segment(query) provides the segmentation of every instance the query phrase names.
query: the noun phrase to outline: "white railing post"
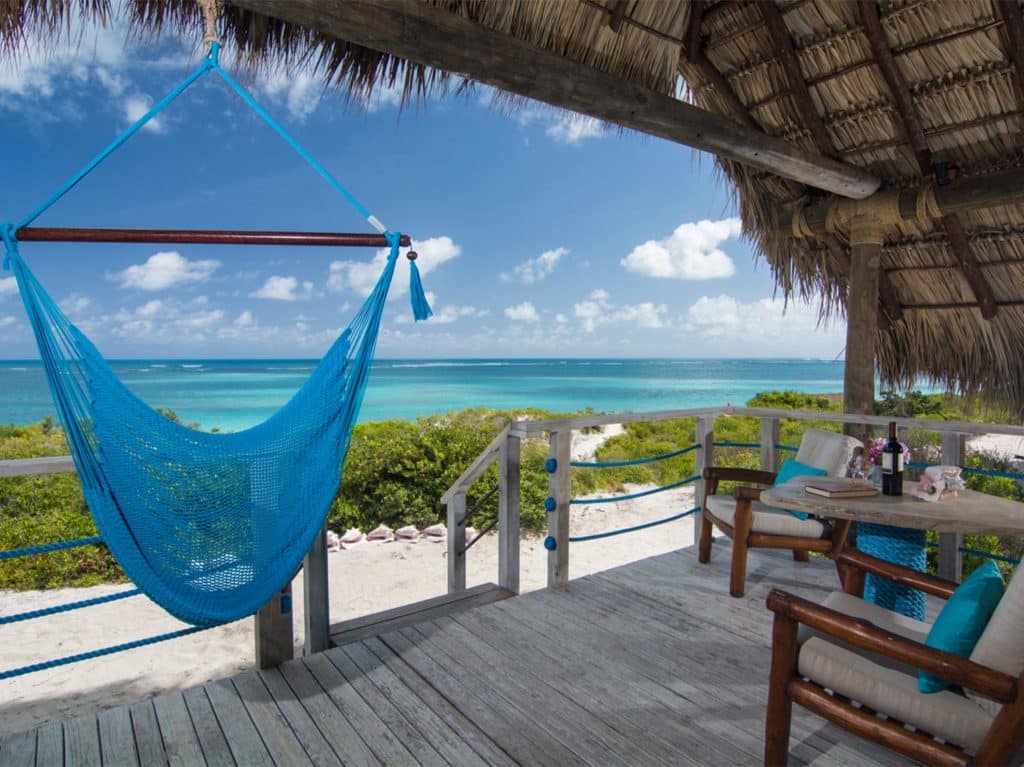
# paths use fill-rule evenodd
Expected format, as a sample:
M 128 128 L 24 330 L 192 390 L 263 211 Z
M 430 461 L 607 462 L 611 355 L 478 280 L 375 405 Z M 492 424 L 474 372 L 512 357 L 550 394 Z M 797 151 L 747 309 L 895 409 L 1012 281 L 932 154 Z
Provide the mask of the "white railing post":
M 466 589 L 466 558 L 465 554 L 466 536 L 467 493 L 460 489 L 452 494 L 446 505 L 447 511 L 446 524 L 447 528 L 448 558 L 448 593 L 455 593 Z
M 303 567 L 304 601 L 304 656 L 328 650 L 330 646 L 330 618 L 327 551 L 326 544 L 326 524 L 321 530 L 305 557 Z
M 962 577 L 962 555 L 960 548 L 963 543 L 963 535 L 956 533 L 940 533 L 939 538 L 937 575 L 949 581 L 960 582 Z M 966 452 L 966 435 L 958 433 L 942 433 L 942 464 L 949 465 L 963 466 Z
M 778 469 L 777 445 L 780 440 L 780 418 L 762 417 L 760 435 L 760 470 L 775 473 Z
M 700 478 L 695 483 L 695 506 L 703 506 L 706 489 L 706 483 L 702 476 L 704 468 L 712 466 L 714 458 L 714 437 L 713 433 L 714 415 L 696 417 L 696 437 L 695 441 L 700 447 L 695 451 L 694 474 Z M 699 527 L 695 526 L 694 533 L 696 537 L 699 532 Z
M 509 434 L 502 445 L 499 457 L 499 506 L 498 510 L 499 564 L 498 584 L 502 587 L 518 595 L 520 587 L 520 469 L 521 439 Z
M 567 428 L 550 432 L 550 442 L 549 463 L 549 495 L 546 501 L 546 508 L 548 512 L 548 533 L 545 543 L 548 553 L 548 588 L 567 586 L 569 578 L 570 485 L 570 471 L 572 430 Z

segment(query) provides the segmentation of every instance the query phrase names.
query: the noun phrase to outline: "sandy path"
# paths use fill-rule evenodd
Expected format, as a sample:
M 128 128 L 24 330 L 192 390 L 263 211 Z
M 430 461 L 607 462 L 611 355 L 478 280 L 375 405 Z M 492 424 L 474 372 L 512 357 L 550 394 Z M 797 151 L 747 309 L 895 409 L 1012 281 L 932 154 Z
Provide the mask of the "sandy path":
M 252 619 L 152 646 L 0 682 L 0 734 L 24 730 L 50 720 L 67 717 L 147 697 L 166 690 L 187 687 L 244 670 L 253 664 Z M 330 554 L 331 617 L 335 622 L 442 594 L 446 588 L 446 546 L 442 543 L 397 543 L 369 543 L 354 549 Z M 142 596 L 100 606 L 0 627 L 0 670 L 7 669 L 178 629 L 180 624 Z M 570 576 L 577 577 L 693 544 L 693 519 L 687 519 L 613 538 L 573 544 L 570 561 Z M 572 528 L 574 534 L 597 532 L 663 517 L 693 507 L 693 488 L 683 488 L 620 504 L 604 503 L 574 508 Z M 36 592 L 0 592 L 0 614 L 8 614 L 111 593 L 128 588 L 124 585 Z M 468 585 L 497 580 L 497 536 L 492 532 L 468 553 Z M 522 591 L 544 587 L 546 576 L 546 556 L 540 536 L 526 536 L 522 542 Z M 296 644 L 302 646 L 302 580 L 297 578 L 294 585 Z

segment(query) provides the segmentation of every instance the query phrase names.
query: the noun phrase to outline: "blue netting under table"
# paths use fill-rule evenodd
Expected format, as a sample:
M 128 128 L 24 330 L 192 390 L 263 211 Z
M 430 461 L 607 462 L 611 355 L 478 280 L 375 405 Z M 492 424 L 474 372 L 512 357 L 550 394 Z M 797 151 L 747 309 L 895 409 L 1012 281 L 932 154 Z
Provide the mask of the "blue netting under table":
M 857 548 L 866 554 L 923 572 L 926 567 L 926 531 L 868 523 L 859 523 L 857 527 Z M 863 598 L 880 606 L 918 620 L 925 620 L 926 596 L 923 592 L 896 584 L 889 580 L 868 573 Z

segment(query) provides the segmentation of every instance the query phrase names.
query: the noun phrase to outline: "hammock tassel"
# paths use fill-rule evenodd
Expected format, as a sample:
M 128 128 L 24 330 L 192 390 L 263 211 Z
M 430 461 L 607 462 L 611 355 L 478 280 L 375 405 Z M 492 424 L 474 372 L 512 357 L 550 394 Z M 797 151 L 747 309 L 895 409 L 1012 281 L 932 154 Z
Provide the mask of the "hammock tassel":
M 414 251 L 410 250 L 407 255 L 410 265 L 410 291 L 412 307 L 415 320 L 420 321 L 428 319 L 433 313 L 429 305 L 422 283 L 416 260 L 418 254 Z

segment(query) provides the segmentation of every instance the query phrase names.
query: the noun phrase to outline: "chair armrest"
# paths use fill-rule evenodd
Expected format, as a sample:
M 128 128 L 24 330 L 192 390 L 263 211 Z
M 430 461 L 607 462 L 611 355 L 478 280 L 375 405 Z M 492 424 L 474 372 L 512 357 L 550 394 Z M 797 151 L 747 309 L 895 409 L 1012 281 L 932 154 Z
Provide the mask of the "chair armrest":
M 845 551 L 837 558 L 837 565 L 850 567 L 882 577 L 901 585 L 916 589 L 947 600 L 957 588 L 958 584 L 877 558 L 854 549 Z
M 752 500 L 750 501 L 760 500 L 760 497 L 763 490 L 759 488 L 744 486 L 739 486 L 734 489 L 732 495 L 737 500 Z
M 770 472 L 739 468 L 710 466 L 703 470 L 702 478 L 707 481 L 735 481 L 750 484 L 757 484 L 770 485 L 775 481 L 776 473 Z
M 977 691 L 1002 703 L 1015 702 L 1018 692 L 1016 678 L 951 653 L 941 651 L 881 629 L 869 621 L 847 615 L 778 589 L 773 589 L 767 599 L 767 607 L 774 612 L 841 640 L 849 645 L 880 654 L 935 675 L 961 687 Z

